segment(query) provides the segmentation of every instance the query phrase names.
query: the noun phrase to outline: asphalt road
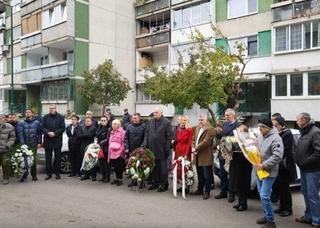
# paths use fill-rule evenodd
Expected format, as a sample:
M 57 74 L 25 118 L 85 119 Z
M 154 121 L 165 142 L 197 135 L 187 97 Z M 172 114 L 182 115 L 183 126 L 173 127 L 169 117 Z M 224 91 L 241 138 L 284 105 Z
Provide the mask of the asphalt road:
M 58 181 L 54 179 L 44 181 L 45 174 L 41 173 L 37 182 L 28 181 L 23 184 L 12 178 L 10 184 L 5 186 L 0 183 L 0 228 L 33 228 L 37 227 L 44 228 L 56 228 L 66 227 L 85 228 L 120 227 L 183 227 L 240 228 L 252 228 L 260 226 L 255 224 L 255 220 L 263 215 L 259 200 L 255 199 L 249 200 L 249 210 L 245 212 L 236 212 L 226 200 L 216 200 L 212 198 L 205 201 L 199 196 L 193 196 L 187 195 L 187 201 L 181 198 L 175 199 L 169 191 L 162 193 L 145 190 L 139 191 L 131 190 L 125 185 L 119 187 L 89 180 L 83 182 L 76 178 L 68 178 L 62 174 L 62 179 Z M 294 222 L 294 218 L 303 214 L 304 206 L 302 196 L 298 190 L 293 193 L 294 207 L 294 215 L 286 218 L 275 217 L 279 228 L 300 228 L 307 227 Z M 212 192 L 217 193 L 218 189 Z

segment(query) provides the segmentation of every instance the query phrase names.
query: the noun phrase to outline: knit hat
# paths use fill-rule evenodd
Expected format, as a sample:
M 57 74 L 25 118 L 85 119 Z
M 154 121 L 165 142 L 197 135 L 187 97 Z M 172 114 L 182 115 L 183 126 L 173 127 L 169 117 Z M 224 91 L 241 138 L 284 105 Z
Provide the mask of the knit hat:
M 280 116 L 281 117 L 275 117 L 277 118 L 273 119 L 279 123 L 279 125 L 284 126 L 286 125 L 285 120 L 284 118 Z
M 266 118 L 262 118 L 258 120 L 258 123 L 262 124 L 268 127 L 269 128 L 273 128 L 273 124 L 271 120 L 272 119 Z

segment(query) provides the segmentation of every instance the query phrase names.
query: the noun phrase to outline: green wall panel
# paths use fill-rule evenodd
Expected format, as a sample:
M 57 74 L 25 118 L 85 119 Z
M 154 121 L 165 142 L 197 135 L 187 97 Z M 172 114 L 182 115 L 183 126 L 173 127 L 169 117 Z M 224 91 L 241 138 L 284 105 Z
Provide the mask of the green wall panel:
M 270 30 L 268 31 L 263 31 L 258 33 L 259 45 L 259 55 L 262 56 L 270 56 L 271 54 L 271 32 Z
M 21 68 L 24 69 L 27 67 L 27 55 L 25 54 L 21 56 Z
M 218 48 L 222 47 L 227 53 L 228 50 L 228 46 L 227 42 L 223 39 L 216 39 L 216 47 Z
M 89 70 L 89 43 L 87 42 L 80 41 L 76 40 L 75 43 L 74 53 L 75 55 L 75 74 L 79 77 L 84 70 Z
M 88 105 L 84 100 L 80 94 L 79 92 L 80 88 L 83 83 L 83 80 L 72 80 L 73 88 L 74 92 L 73 90 L 74 98 L 73 97 L 74 102 L 74 110 L 77 114 L 78 115 L 84 115 L 85 113 L 88 109 Z
M 86 4 L 76 1 L 75 4 L 75 33 L 76 37 L 85 39 L 89 39 L 89 6 Z
M 273 2 L 273 0 L 259 0 L 258 5 L 258 12 L 261 13 L 268 11 L 272 10 L 271 9 L 271 5 Z
M 11 58 L 7 58 L 7 74 L 11 74 L 11 68 L 12 70 L 11 65 Z
M 219 22 L 227 20 L 227 0 L 216 0 L 216 8 L 215 6 L 216 12 L 216 22 Z

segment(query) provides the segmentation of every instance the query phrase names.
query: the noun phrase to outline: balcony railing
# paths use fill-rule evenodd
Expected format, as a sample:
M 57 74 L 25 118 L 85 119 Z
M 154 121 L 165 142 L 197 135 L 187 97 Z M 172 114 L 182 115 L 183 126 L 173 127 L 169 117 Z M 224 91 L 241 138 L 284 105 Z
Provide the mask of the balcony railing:
M 22 71 L 22 81 L 26 83 L 32 83 L 39 82 L 43 80 L 54 79 L 59 79 L 57 78 L 73 75 L 73 64 L 69 63 L 67 62 L 69 61 L 62 61 L 64 62 L 59 62 L 54 64 L 39 66 L 29 68 Z
M 289 20 L 295 18 L 301 17 L 314 15 L 316 14 L 320 14 L 320 1 L 318 0 L 309 0 L 311 1 L 306 1 L 302 2 L 294 3 L 275 8 L 272 9 L 273 15 L 273 20 L 274 22 L 278 21 Z
M 175 5 L 182 3 L 189 2 L 190 1 L 191 3 L 192 0 L 171 0 L 171 4 L 172 6 Z
M 144 37 L 140 38 L 137 39 L 137 48 L 141 48 L 146 47 L 157 45 L 165 43 L 168 43 L 170 40 L 170 32 L 160 32 L 162 33 L 157 33 L 157 34 Z
M 150 13 L 163 9 L 169 7 L 169 0 L 157 0 L 152 2 L 144 4 L 145 5 L 140 5 L 136 7 L 136 16 L 139 16 Z
M 41 44 L 42 38 L 42 37 L 41 33 L 39 33 L 29 36 L 25 37 L 21 37 L 21 46 L 22 50 L 24 48 L 29 48 L 34 46 L 38 44 Z

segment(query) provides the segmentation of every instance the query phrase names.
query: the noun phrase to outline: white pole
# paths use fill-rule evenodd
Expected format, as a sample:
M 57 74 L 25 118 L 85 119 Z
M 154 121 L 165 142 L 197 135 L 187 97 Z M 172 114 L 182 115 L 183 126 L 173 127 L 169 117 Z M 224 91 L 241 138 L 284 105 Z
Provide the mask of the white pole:
M 185 194 L 185 160 L 186 159 L 182 158 L 182 195 L 183 199 L 186 199 Z

